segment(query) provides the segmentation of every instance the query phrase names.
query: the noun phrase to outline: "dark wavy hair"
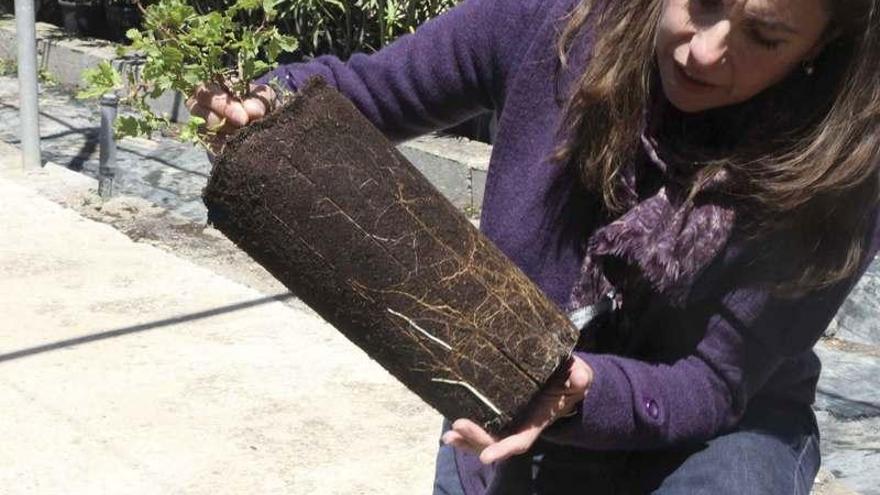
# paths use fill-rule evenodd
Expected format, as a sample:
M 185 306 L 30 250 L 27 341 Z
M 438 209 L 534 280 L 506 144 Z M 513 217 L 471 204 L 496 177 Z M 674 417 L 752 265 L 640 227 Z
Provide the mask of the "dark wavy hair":
M 867 246 L 870 214 L 878 202 L 878 166 L 880 151 L 880 0 L 827 0 L 831 15 L 827 44 L 816 60 L 813 76 L 796 69 L 785 80 L 744 103 L 690 115 L 670 109 L 661 135 L 665 147 L 698 165 L 691 196 L 696 198 L 702 183 L 723 168 L 729 178 L 723 193 L 738 206 L 737 230 L 756 240 L 775 233 L 778 240 L 766 249 L 767 257 L 784 252 L 792 267 L 788 274 L 771 283 L 778 294 L 793 295 L 825 287 L 849 277 L 859 266 Z M 646 109 L 653 91 L 659 91 L 654 41 L 663 0 L 582 0 L 564 21 L 557 46 L 561 67 L 567 67 L 577 35 L 586 25 L 595 29 L 595 42 L 586 68 L 567 95 L 555 161 L 576 164 L 586 188 L 600 194 L 609 213 L 619 213 L 622 208 L 617 195 L 621 168 L 636 155 Z

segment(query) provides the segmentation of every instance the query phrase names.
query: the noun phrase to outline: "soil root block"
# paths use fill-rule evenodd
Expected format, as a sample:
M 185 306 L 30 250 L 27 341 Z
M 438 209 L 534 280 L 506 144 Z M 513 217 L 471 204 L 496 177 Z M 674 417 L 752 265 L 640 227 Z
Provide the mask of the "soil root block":
M 505 430 L 570 354 L 578 333 L 565 315 L 531 281 L 438 192 L 346 98 L 319 80 L 314 80 L 284 107 L 239 133 L 219 156 L 204 194 L 210 222 L 337 329 L 448 419 L 471 418 L 495 433 Z

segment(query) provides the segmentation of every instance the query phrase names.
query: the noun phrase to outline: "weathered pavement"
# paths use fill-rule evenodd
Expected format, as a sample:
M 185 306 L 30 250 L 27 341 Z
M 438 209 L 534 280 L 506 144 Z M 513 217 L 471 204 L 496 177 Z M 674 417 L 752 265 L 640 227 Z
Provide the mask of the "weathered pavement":
M 89 219 L 46 198 L 84 203 L 82 177 L 57 167 L 29 176 L 16 172 L 17 156 L 2 144 L 0 182 L 0 396 L 4 416 L 0 424 L 0 491 L 10 494 L 103 493 L 183 493 L 400 494 L 429 493 L 441 418 L 321 319 L 296 303 L 282 290 L 264 294 L 144 242 L 135 242 L 110 226 Z M 144 205 L 136 202 L 118 207 L 122 213 Z
M 222 277 L 258 290 L 249 294 L 254 298 L 281 293 L 284 289 L 215 232 L 204 228 L 204 210 L 199 197 L 208 173 L 208 164 L 202 152 L 167 139 L 155 140 L 125 140 L 120 145 L 119 189 L 125 194 L 146 198 L 149 202 L 120 198 L 104 204 L 87 194 L 71 197 L 70 188 L 80 191 L 92 186 L 82 184 L 71 185 L 72 174 L 45 173 L 28 179 L 29 187 L 37 187 L 45 196 L 76 210 L 82 215 L 111 225 L 138 244 L 130 243 L 139 250 L 146 244 L 171 253 Z M 822 433 L 823 466 L 816 492 L 828 494 L 859 493 L 880 495 L 880 332 L 880 261 L 876 261 L 845 304 L 829 332 L 836 338 L 823 341 L 817 348 L 824 365 L 816 407 Z M 62 91 L 51 89 L 41 93 L 43 147 L 46 157 L 63 165 L 93 175 L 97 169 L 96 108 L 72 100 Z M 25 296 L 45 302 L 30 308 L 40 320 L 48 310 L 47 294 L 80 279 L 92 280 L 91 268 L 76 272 L 63 261 L 75 251 L 85 250 L 60 242 L 53 248 L 63 255 L 55 266 L 45 261 L 38 249 L 52 250 L 42 244 L 31 244 L 28 250 L 31 257 L 8 262 L 21 272 L 31 265 L 44 267 L 45 273 L 65 269 L 64 282 L 37 286 L 26 276 L 0 282 L 4 315 L 10 314 L 7 307 L 24 307 Z M 16 79 L 0 76 L 0 140 L 14 143 L 17 139 Z M 54 297 L 70 312 L 90 313 L 90 303 L 80 308 L 73 301 L 112 299 L 124 307 L 125 293 L 112 286 L 79 293 L 75 287 Z M 436 438 L 436 425 L 428 421 L 419 431 L 424 453 L 419 457 L 406 457 L 404 463 L 427 477 Z M 5 229 L 0 251 L 0 273 L 5 274 L 9 246 L 28 245 L 31 239 L 0 222 Z M 130 305 L 140 306 L 140 311 L 126 317 L 139 317 L 138 322 L 163 319 L 162 310 L 175 307 L 164 303 L 142 304 L 132 295 Z M 0 324 L 0 352 L 6 354 L 20 347 L 7 343 L 9 320 L 20 326 L 31 323 L 24 317 L 11 319 L 4 317 Z M 49 355 L 75 355 L 66 350 L 56 350 L 24 359 L 0 363 L 7 370 L 13 362 L 47 359 Z M 86 455 L 69 445 L 63 456 L 82 457 L 80 469 L 88 471 Z M 401 450 L 400 444 L 383 443 L 380 455 L 368 454 L 368 458 L 385 457 L 387 452 Z M 95 325 L 79 329 L 86 333 L 116 328 L 97 319 Z M 5 462 L 0 471 L 0 483 L 20 462 Z M 355 354 L 368 361 L 358 350 L 340 339 L 344 354 Z M 71 379 L 79 375 L 71 374 L 66 391 L 75 394 L 81 382 Z M 27 379 L 31 372 L 23 367 L 21 372 L 0 374 L 1 379 L 19 375 Z M 243 314 L 282 305 L 272 303 L 239 311 Z M 324 418 L 325 430 L 331 433 L 341 423 Z M 17 458 L 1 449 L 22 447 L 5 446 L 0 449 L 0 461 Z M 422 484 L 406 493 L 426 493 L 428 484 L 423 479 Z M 60 234 L 46 226 L 43 236 L 61 239 Z M 168 285 L 163 301 L 170 300 L 178 288 Z M 285 326 L 271 333 L 281 336 L 296 332 Z M 45 462 L 65 464 L 65 457 L 49 456 Z M 72 410 L 92 411 L 70 398 Z M 341 490 L 337 493 L 380 493 L 367 486 L 362 492 Z M 137 424 L 123 425 L 123 414 L 119 413 L 117 427 L 135 428 Z M 295 300 L 285 300 L 284 304 L 306 312 Z M 122 341 L 145 338 L 139 334 L 110 340 Z M 141 333 L 156 334 L 177 327 L 169 326 Z M 41 227 L 36 212 L 30 212 L 34 228 Z M 76 368 L 79 364 L 62 361 L 57 366 Z M 90 396 L 80 390 L 79 400 L 90 402 Z M 384 411 L 375 421 L 379 423 L 391 416 Z M 73 330 L 63 328 L 56 337 L 62 338 Z M 199 289 L 209 296 L 212 285 L 208 284 Z M 55 326 L 70 327 L 63 319 L 55 322 Z M 0 404 L 5 404 L 7 392 L 0 392 Z M 136 324 L 114 320 L 123 328 Z M 421 412 L 413 417 L 431 416 L 431 412 Z M 72 222 L 84 223 L 70 212 Z M 365 420 L 370 426 L 374 435 L 376 423 Z M 339 339 L 328 326 L 325 333 Z M 100 244 L 91 243 L 89 249 L 100 249 Z M 216 401 L 221 402 L 230 398 L 217 395 Z M 103 341 L 82 346 L 107 345 Z M 412 488 L 405 481 L 399 487 Z M 16 434 L 21 435 L 27 430 L 17 429 Z M 230 419 L 229 429 L 237 427 Z M 13 428 L 5 423 L 0 428 Z M 184 421 L 182 427 L 192 429 Z M 54 334 L 47 334 L 47 343 Z M 12 199 L 2 199 L 4 205 Z M 103 319 L 103 313 L 93 313 Z M 214 318 L 202 318 L 206 323 Z M 9 476 L 26 476 L 20 473 Z
M 201 191 L 207 181 L 210 165 L 204 150 L 156 135 L 154 140 L 140 139 L 125 139 L 118 143 L 117 160 L 118 169 L 114 189 L 121 194 L 141 197 L 195 222 L 205 222 L 206 210 L 201 201 Z M 58 87 L 42 87 L 40 93 L 40 129 L 43 158 L 93 177 L 97 177 L 99 152 L 98 141 L 100 118 L 99 108 L 96 102 L 75 100 L 69 93 Z M 18 82 L 15 77 L 0 77 L 0 140 L 14 144 L 18 143 L 19 116 L 18 111 Z

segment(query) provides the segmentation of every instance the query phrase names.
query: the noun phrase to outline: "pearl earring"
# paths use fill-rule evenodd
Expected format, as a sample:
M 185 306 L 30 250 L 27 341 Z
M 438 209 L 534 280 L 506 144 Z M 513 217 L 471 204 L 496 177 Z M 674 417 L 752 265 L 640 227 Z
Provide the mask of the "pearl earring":
M 802 66 L 803 70 L 807 76 L 811 76 L 814 74 L 815 70 L 815 66 L 813 61 L 811 60 L 807 60 L 802 62 Z

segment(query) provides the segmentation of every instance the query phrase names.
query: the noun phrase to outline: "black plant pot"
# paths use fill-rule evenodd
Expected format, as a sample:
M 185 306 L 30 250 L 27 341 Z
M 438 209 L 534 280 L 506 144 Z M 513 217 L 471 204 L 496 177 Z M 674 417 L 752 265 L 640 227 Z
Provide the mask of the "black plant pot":
M 116 0 L 105 0 L 104 9 L 107 26 L 107 33 L 110 40 L 115 41 L 127 42 L 126 33 L 130 28 L 140 28 L 142 17 L 140 10 L 133 4 Z
M 106 30 L 106 22 L 104 17 L 103 6 L 100 0 L 57 0 L 61 9 L 64 29 L 70 33 L 75 35 L 88 36 L 100 36 L 105 34 Z

